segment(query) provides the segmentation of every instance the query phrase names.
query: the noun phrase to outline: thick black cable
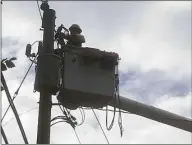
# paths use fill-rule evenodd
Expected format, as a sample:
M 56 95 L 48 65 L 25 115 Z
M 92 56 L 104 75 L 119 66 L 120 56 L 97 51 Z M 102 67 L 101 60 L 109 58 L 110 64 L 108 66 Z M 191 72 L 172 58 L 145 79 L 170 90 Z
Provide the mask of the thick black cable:
M 122 121 L 121 110 L 121 105 L 119 93 L 119 85 L 118 83 L 117 89 L 118 95 L 117 93 L 118 97 L 119 109 L 118 123 L 120 128 L 121 137 L 123 134 L 123 130 L 124 130 L 122 125 Z
M 52 117 L 51 122 L 52 122 L 58 119 L 68 119 L 64 116 L 57 116 L 53 118 Z
M 76 125 L 79 126 L 80 126 L 84 123 L 85 119 L 85 113 L 83 108 L 81 107 L 79 107 L 79 110 L 81 114 L 82 118 L 80 123 Z M 67 115 L 71 120 L 75 121 L 69 111 L 66 112 L 69 113 L 64 115 Z M 50 121 L 56 120 L 55 119 L 55 118 L 57 119 L 62 116 L 58 116 L 54 118 Z M 64 112 L 64 108 L 63 110 L 60 104 L 59 106 L 62 112 Z M 81 109 L 82 109 L 82 110 L 81 111 Z
M 19 127 L 23 138 L 26 145 L 27 143 L 28 145 L 28 142 L 24 129 L 20 119 L 17 111 L 14 104 L 9 92 L 8 87 L 5 80 L 3 73 L 1 71 L 1 81 L 6 93 L 7 97 L 8 100 L 15 116 Z
M 21 87 L 29 72 L 34 62 L 38 55 L 36 55 L 36 56 L 29 67 L 21 83 L 18 88 L 14 94 L 12 101 L 14 101 L 14 100 L 17 96 Z M 10 105 L 9 105 L 4 114 L 1 120 L 1 122 L 2 122 L 8 111 L 10 107 Z
M 110 124 L 110 126 L 108 126 L 108 104 L 106 107 L 106 126 L 107 130 L 111 130 L 113 126 L 115 118 L 116 110 L 117 106 L 116 106 L 118 102 L 119 107 L 118 124 L 119 124 L 121 136 L 122 136 L 123 132 L 122 121 L 121 110 L 121 106 L 119 94 L 119 73 L 118 71 L 119 57 L 117 61 L 117 66 L 115 68 L 115 87 L 113 96 L 115 97 L 113 98 L 114 104 L 114 109 L 113 118 Z
M 3 128 L 2 127 L 1 125 L 1 134 L 4 140 L 5 144 L 9 144 L 8 140 L 5 133 Z
M 116 87 L 115 85 L 117 98 L 118 99 L 119 111 L 118 122 L 120 130 L 121 138 L 123 134 L 123 131 L 122 121 L 121 110 L 121 105 L 119 91 L 119 75 L 118 66 L 116 68 L 116 77 L 115 75 L 116 83 L 115 82 Z M 119 58 L 118 60 L 118 64 L 119 64 Z
M 58 121 L 50 125 L 52 128 L 52 126 L 57 124 L 61 122 L 67 122 L 65 121 L 61 120 L 63 121 Z
M 109 127 L 108 124 L 108 104 L 106 107 L 106 126 L 107 130 L 111 130 L 113 126 L 115 118 L 116 112 L 116 107 L 117 109 L 116 104 L 116 93 L 114 96 L 114 101 L 113 99 L 114 103 L 114 108 L 112 121 L 111 122 Z
M 93 111 L 93 107 L 92 110 L 95 116 L 96 120 L 97 120 L 100 127 L 103 133 L 106 140 L 108 144 L 110 144 L 108 139 L 103 129 L 97 116 L 94 110 Z
M 113 96 L 113 100 L 112 100 L 114 104 L 114 111 L 112 120 L 110 124 L 110 126 L 108 126 L 108 104 L 106 107 L 106 126 L 107 130 L 111 130 L 113 126 L 115 118 L 116 112 L 117 105 L 116 107 L 117 103 L 116 105 L 117 97 L 117 89 L 116 85 L 117 87 L 116 75 L 115 73 L 115 86 L 116 84 Z

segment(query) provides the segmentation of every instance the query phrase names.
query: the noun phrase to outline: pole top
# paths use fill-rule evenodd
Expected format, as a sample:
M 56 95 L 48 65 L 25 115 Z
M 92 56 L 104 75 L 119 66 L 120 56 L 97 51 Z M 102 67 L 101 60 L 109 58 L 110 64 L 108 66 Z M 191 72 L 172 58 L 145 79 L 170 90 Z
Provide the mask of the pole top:
M 40 8 L 42 8 L 40 9 L 44 11 L 49 9 L 49 5 L 47 1 L 45 1 L 41 4 Z

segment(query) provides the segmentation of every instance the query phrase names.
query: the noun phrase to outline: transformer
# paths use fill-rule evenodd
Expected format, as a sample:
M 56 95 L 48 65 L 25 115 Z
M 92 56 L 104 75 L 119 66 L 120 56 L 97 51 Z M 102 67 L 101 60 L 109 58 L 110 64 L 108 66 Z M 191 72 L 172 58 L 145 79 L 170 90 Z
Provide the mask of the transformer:
M 61 75 L 60 72 L 61 58 L 59 56 L 52 54 L 47 54 L 43 55 L 40 55 L 38 58 L 38 62 L 36 63 L 40 63 L 37 65 L 36 74 L 34 88 L 34 90 L 40 92 L 42 90 L 47 90 L 45 91 L 51 94 L 54 94 L 58 92 L 59 91 L 60 83 L 60 79 Z

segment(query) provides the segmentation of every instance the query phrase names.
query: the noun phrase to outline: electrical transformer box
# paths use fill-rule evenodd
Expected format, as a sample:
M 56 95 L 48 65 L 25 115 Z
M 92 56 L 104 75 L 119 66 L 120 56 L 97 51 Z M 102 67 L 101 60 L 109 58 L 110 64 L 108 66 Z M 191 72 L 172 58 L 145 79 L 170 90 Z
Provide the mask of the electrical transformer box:
M 64 58 L 64 63 L 63 80 L 64 83 L 63 86 L 57 99 L 64 103 L 70 109 L 74 108 L 75 109 L 80 106 L 99 108 L 104 106 L 108 104 L 113 98 L 116 80 L 115 75 L 116 71 L 116 67 L 118 63 L 118 55 L 115 53 L 107 52 L 92 48 L 82 47 L 68 47 L 65 53 Z

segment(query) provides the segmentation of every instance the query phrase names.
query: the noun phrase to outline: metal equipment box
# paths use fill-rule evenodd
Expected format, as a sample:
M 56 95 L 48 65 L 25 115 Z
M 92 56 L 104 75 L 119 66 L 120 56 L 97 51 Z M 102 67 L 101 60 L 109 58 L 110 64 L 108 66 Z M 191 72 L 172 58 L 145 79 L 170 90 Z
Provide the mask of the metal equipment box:
M 115 53 L 107 52 L 92 48 L 82 47 L 67 47 L 64 57 L 64 73 L 63 71 L 64 87 L 60 90 L 60 94 L 58 96 L 58 100 L 63 103 L 67 107 L 71 109 L 75 109 L 80 106 L 98 108 L 100 108 L 108 104 L 113 98 L 114 91 L 115 87 L 115 75 L 117 63 L 118 55 Z

